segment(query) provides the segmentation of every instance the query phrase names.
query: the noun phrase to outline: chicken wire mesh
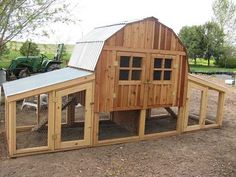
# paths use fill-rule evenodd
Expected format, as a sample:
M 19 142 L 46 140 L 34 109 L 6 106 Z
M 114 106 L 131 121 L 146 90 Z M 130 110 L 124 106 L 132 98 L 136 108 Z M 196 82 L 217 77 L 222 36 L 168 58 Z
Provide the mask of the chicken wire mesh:
M 177 122 L 178 108 L 176 107 L 170 107 L 169 109 L 174 112 L 173 113 L 177 117 L 173 117 L 168 111 L 164 108 L 159 107 L 159 108 L 152 109 L 147 112 L 147 114 L 145 122 L 145 134 L 161 133 L 162 132 L 172 131 L 177 129 Z
M 189 108 L 189 113 L 188 126 L 194 125 L 198 125 L 199 123 L 200 108 L 201 104 L 201 97 L 202 91 L 197 89 L 192 88 L 190 91 Z
M 208 99 L 207 104 L 206 119 L 205 124 L 209 124 L 216 123 L 217 111 L 218 107 L 218 103 L 219 93 L 216 91 L 212 90 L 208 90 Z
M 61 141 L 65 141 L 82 140 L 84 139 L 85 116 L 85 94 L 86 94 L 85 90 L 83 91 L 82 91 L 67 95 L 61 97 L 61 124 Z
M 37 147 L 46 146 L 48 145 L 48 94 L 39 94 L 41 95 L 36 95 L 31 97 L 25 98 L 16 102 L 16 149 L 21 149 Z

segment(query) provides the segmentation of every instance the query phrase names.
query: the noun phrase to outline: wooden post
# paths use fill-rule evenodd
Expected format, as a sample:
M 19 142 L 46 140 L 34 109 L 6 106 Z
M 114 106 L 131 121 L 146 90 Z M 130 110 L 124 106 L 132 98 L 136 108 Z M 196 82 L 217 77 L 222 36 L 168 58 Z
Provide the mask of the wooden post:
M 192 85 L 189 81 L 188 84 L 188 86 L 186 90 L 187 92 L 186 100 L 183 101 L 183 105 L 180 109 L 179 107 L 178 120 L 178 126 L 179 124 L 178 130 L 180 133 L 186 131 L 188 125 L 189 109 L 190 100 L 190 96 Z
M 208 89 L 207 87 L 203 90 L 202 91 L 201 98 L 200 111 L 199 120 L 199 124 L 201 128 L 204 128 L 205 124 L 206 115 L 207 107 L 208 93 Z
M 94 117 L 93 124 L 93 137 L 92 144 L 93 146 L 98 144 L 98 140 L 99 136 L 98 138 L 99 132 L 99 114 L 100 113 L 96 112 L 95 111 L 94 115 L 93 119 Z
M 145 125 L 146 115 L 146 111 L 147 110 L 143 109 L 140 111 L 139 124 L 139 138 L 142 139 L 144 138 L 145 130 Z
M 219 92 L 218 102 L 217 109 L 216 123 L 220 126 L 222 126 L 223 116 L 224 103 L 225 99 L 225 93 L 221 92 Z
M 40 95 L 41 94 L 37 95 L 37 106 L 36 110 L 37 120 L 37 125 L 39 125 L 40 119 L 40 103 L 41 105 L 40 100 Z
M 10 102 L 9 104 L 9 108 L 8 112 L 9 110 L 8 116 L 9 114 L 9 122 L 8 126 L 9 130 L 9 138 L 8 145 L 9 151 L 9 155 L 12 156 L 16 153 L 16 102 L 14 101 L 15 102 Z
M 48 96 L 49 96 L 48 99 L 48 147 L 52 150 L 56 149 L 55 148 L 54 144 L 55 138 L 54 140 L 55 128 L 55 122 L 58 122 L 56 121 L 55 121 L 56 115 L 55 117 L 56 105 L 56 101 L 55 99 L 56 95 L 55 91 L 52 92 L 50 92 Z

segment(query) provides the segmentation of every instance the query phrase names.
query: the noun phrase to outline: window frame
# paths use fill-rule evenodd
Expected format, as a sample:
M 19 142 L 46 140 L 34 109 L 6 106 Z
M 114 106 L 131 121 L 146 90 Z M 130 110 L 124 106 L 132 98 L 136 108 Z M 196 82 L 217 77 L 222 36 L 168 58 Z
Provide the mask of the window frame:
M 157 82 L 172 82 L 173 78 L 174 64 L 174 56 L 165 55 L 161 55 L 153 54 L 152 57 L 151 67 L 152 67 L 151 77 L 152 81 Z M 154 77 L 154 73 L 155 71 L 159 71 L 161 72 L 161 76 L 160 80 L 155 80 Z M 161 63 L 161 67 L 159 68 L 155 68 L 155 59 L 162 59 Z M 170 80 L 166 80 L 164 79 L 165 71 L 170 71 Z M 170 60 L 171 58 L 171 67 L 169 68 L 165 68 L 165 62 L 166 60 Z
M 117 55 L 118 71 L 118 81 L 119 83 L 126 82 L 139 82 L 143 81 L 144 69 L 145 65 L 144 61 L 146 57 L 146 55 L 141 53 L 133 53 L 123 52 L 119 52 Z M 120 67 L 120 61 L 122 56 L 129 57 L 129 67 Z M 128 79 L 126 80 L 120 80 L 120 72 L 121 70 L 125 70 L 129 72 L 128 77 Z M 140 57 L 141 59 L 141 67 L 133 67 L 133 61 L 135 57 Z M 140 79 L 137 80 L 133 79 L 132 80 L 132 75 L 133 71 L 140 71 Z

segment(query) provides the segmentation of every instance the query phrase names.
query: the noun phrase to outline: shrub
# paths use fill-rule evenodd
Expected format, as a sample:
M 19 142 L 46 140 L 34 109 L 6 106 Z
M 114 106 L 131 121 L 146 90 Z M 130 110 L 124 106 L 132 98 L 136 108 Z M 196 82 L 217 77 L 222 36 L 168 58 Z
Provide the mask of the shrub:
M 0 58 L 3 56 L 7 55 L 8 53 L 9 55 L 9 47 L 8 49 L 7 45 L 4 45 L 0 47 Z
M 24 56 L 28 56 L 27 55 L 31 56 L 35 56 L 39 55 L 40 51 L 38 48 L 38 45 L 36 43 L 32 42 L 31 42 L 27 40 L 28 41 L 24 42 L 20 49 L 20 53 Z
M 236 68 L 236 57 L 230 57 L 225 59 L 221 59 L 219 60 L 219 64 L 221 67 L 230 68 Z

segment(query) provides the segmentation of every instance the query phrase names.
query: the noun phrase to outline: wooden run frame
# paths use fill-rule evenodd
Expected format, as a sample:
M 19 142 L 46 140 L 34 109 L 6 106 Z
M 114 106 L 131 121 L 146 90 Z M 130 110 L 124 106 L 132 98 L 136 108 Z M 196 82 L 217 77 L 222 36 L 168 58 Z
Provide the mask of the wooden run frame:
M 224 102 L 225 98 L 226 88 L 223 87 L 211 82 L 202 79 L 193 75 L 189 74 L 188 77 L 188 87 L 186 103 L 184 114 L 183 131 L 187 132 L 201 129 L 212 128 L 216 128 L 222 126 L 223 116 Z M 196 89 L 201 91 L 200 107 L 199 120 L 198 124 L 194 125 L 188 126 L 189 114 L 189 105 L 191 89 Z M 216 121 L 214 122 L 210 120 L 206 119 L 208 95 L 209 90 L 213 90 L 217 92 L 218 92 L 218 101 L 217 106 Z M 210 123 L 209 125 L 205 124 L 206 122 Z
M 21 94 L 16 95 L 9 97 L 5 99 L 5 122 L 7 143 L 9 156 L 12 157 L 22 156 L 26 155 L 43 153 L 71 149 L 89 146 L 92 144 L 91 132 L 92 126 L 91 128 L 93 113 L 93 109 L 94 87 L 94 75 L 84 77 L 66 82 L 54 85 L 53 86 L 35 90 Z M 26 126 L 22 126 L 16 127 L 16 101 L 29 97 L 42 94 L 43 93 L 48 93 L 48 129 L 48 135 L 47 146 L 36 147 L 30 148 L 16 149 L 16 133 L 19 132 L 29 130 L 33 127 L 32 125 Z M 56 118 L 58 115 L 58 109 L 60 101 L 59 98 L 65 94 L 69 94 L 75 92 L 81 91 L 82 90 L 87 90 L 86 103 L 86 111 L 87 125 L 85 134 L 86 134 L 84 141 L 69 141 L 65 143 L 60 143 L 60 132 L 59 126 L 61 126 L 60 122 Z
M 189 74 L 188 77 L 188 84 L 186 88 L 187 96 L 184 100 L 183 106 L 178 107 L 178 115 L 174 115 L 173 111 L 168 107 L 165 109 L 171 114 L 173 118 L 177 118 L 176 130 L 149 134 L 145 134 L 145 123 L 147 116 L 147 109 L 139 109 L 138 126 L 138 134 L 134 136 L 104 140 L 98 140 L 99 128 L 99 112 L 94 112 L 94 86 L 95 84 L 93 76 L 86 79 L 79 79 L 77 83 L 70 81 L 66 83 L 63 87 L 56 85 L 49 90 L 44 89 L 28 93 L 15 96 L 14 99 L 10 97 L 5 99 L 5 106 L 6 110 L 5 114 L 6 118 L 6 135 L 8 144 L 9 156 L 12 157 L 43 153 L 61 151 L 86 147 L 107 145 L 114 144 L 160 138 L 179 134 L 183 132 L 187 132 L 202 129 L 219 127 L 222 125 L 224 101 L 226 90 L 226 88 Z M 46 90 L 49 95 L 49 104 L 48 117 L 53 117 L 53 119 L 49 119 L 48 126 L 48 145 L 46 146 L 23 149 L 16 150 L 16 131 L 23 131 L 32 127 L 33 126 L 27 126 L 16 129 L 16 101 L 23 98 L 37 94 L 45 93 Z M 61 104 L 60 100 L 62 96 L 77 92 L 83 90 L 87 90 L 86 103 L 86 113 L 87 123 L 85 129 L 85 136 L 84 140 L 61 142 L 60 139 L 60 125 L 61 127 L 60 116 Z M 199 120 L 199 125 L 188 126 L 189 104 L 190 90 L 194 88 L 201 91 L 201 102 Z M 220 93 L 219 94 L 217 109 L 216 122 L 209 124 L 205 124 L 206 120 L 206 109 L 208 93 L 209 90 L 214 90 Z

